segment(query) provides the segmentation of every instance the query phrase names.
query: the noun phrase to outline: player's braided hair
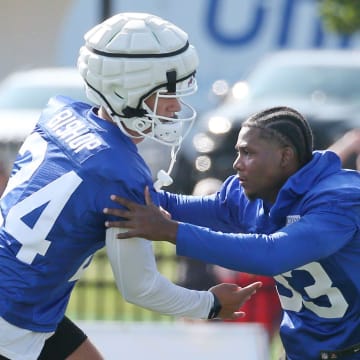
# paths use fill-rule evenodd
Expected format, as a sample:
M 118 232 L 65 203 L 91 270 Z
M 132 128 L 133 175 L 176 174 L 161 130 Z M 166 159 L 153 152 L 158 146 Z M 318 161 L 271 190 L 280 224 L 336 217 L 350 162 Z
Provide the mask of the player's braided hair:
M 298 157 L 301 166 L 302 166 L 312 159 L 313 137 L 312 131 L 306 119 L 297 111 L 288 107 L 273 107 L 257 113 L 249 117 L 242 125 L 242 127 L 248 127 L 257 128 L 261 130 L 260 136 L 267 139 L 273 139 L 286 146 L 291 146 L 295 151 Z

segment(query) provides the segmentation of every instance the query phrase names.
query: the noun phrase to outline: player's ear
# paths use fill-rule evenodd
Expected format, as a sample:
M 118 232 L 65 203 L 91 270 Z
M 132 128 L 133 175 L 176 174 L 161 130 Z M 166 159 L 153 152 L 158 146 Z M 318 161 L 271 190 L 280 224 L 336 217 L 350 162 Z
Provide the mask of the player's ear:
M 297 162 L 295 150 L 290 146 L 286 146 L 282 148 L 281 159 L 281 165 L 284 167 L 289 167 L 290 165 L 292 166 Z

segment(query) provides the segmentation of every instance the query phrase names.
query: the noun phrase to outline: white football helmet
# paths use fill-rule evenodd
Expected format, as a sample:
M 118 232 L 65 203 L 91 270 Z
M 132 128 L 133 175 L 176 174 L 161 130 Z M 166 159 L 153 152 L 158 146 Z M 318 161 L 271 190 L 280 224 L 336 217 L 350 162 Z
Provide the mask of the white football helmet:
M 92 102 L 104 108 L 125 134 L 132 137 L 137 137 L 128 133 L 127 128 L 137 132 L 139 137 L 148 137 L 167 145 L 178 147 L 190 129 L 196 116 L 196 112 L 190 105 L 183 102 L 181 98 L 194 93 L 197 89 L 195 74 L 198 64 L 198 58 L 195 48 L 189 44 L 187 34 L 176 26 L 171 23 L 151 14 L 143 13 L 120 13 L 99 24 L 85 34 L 85 44 L 80 50 L 78 61 L 78 69 L 85 81 L 87 96 Z M 182 105 L 182 110 L 173 118 L 157 115 L 157 105 L 160 97 L 176 97 Z M 145 100 L 156 92 L 155 106 L 152 110 L 145 104 Z M 188 125 L 185 132 L 183 124 Z

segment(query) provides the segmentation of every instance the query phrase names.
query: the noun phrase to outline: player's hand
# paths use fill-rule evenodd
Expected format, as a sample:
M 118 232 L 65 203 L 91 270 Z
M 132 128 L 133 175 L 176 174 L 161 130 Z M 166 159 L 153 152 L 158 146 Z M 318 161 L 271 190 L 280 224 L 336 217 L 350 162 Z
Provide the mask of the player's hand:
M 235 284 L 231 284 L 225 283 L 217 285 L 209 289 L 212 292 L 217 296 L 220 302 L 222 307 L 220 312 L 217 318 L 226 319 L 234 319 L 239 318 L 245 316 L 244 312 L 239 311 L 240 307 L 255 294 L 257 290 L 262 286 L 262 282 L 255 282 L 245 287 L 240 287 Z
M 128 231 L 117 234 L 117 239 L 123 239 L 133 237 L 139 237 L 151 240 L 166 241 L 176 243 L 176 235 L 178 226 L 178 222 L 172 221 L 169 214 L 155 205 L 152 201 L 148 188 L 146 186 L 145 191 L 145 200 L 146 204 L 142 205 L 121 197 L 114 195 L 110 196 L 112 200 L 126 208 L 127 210 L 115 208 L 105 208 L 104 213 L 122 218 L 124 220 L 114 221 L 106 221 L 105 226 L 108 227 L 116 227 L 129 229 Z

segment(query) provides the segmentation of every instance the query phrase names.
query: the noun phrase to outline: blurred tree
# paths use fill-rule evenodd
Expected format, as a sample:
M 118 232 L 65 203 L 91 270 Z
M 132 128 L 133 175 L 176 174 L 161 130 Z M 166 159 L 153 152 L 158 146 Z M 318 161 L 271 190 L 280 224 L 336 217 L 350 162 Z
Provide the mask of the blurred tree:
M 319 10 L 325 26 L 328 29 L 337 33 L 345 35 L 350 35 L 360 30 L 360 4 L 358 0 L 319 0 Z

